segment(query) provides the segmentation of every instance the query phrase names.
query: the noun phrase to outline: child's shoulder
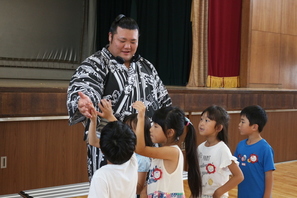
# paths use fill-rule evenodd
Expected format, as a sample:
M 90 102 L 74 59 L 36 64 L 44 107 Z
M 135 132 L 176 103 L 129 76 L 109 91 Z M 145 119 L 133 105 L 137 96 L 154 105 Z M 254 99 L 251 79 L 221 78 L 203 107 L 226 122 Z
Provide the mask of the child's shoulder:
M 206 141 L 203 142 L 198 145 L 198 147 L 204 146 Z
M 261 142 L 261 147 L 269 149 L 272 149 L 272 146 L 264 139 L 263 139 L 258 142 Z

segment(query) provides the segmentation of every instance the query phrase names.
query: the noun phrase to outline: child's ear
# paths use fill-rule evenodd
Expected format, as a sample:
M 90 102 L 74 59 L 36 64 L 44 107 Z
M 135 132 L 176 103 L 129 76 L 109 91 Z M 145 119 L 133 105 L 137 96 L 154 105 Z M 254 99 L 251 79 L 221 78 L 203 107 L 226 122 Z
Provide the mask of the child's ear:
M 216 126 L 216 131 L 219 132 L 223 129 L 223 125 L 219 124 L 221 125 Z
M 169 138 L 174 136 L 174 130 L 172 129 L 168 129 L 167 132 L 167 137 Z
M 258 124 L 253 124 L 252 127 L 253 132 L 254 131 L 258 131 L 258 126 L 259 128 Z

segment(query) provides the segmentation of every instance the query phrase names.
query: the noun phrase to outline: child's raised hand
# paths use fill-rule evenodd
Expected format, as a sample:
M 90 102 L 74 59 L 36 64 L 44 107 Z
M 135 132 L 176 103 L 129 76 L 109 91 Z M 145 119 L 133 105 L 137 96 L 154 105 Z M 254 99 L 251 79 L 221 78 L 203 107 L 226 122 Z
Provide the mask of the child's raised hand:
M 101 111 L 102 112 L 97 111 L 97 114 L 101 117 L 107 119 L 109 121 L 113 121 L 118 120 L 114 117 L 113 112 L 111 102 L 110 100 L 102 99 L 98 105 Z
M 134 108 L 138 111 L 138 116 L 144 117 L 145 115 L 146 107 L 143 102 L 139 101 L 137 101 L 133 103 L 132 106 Z

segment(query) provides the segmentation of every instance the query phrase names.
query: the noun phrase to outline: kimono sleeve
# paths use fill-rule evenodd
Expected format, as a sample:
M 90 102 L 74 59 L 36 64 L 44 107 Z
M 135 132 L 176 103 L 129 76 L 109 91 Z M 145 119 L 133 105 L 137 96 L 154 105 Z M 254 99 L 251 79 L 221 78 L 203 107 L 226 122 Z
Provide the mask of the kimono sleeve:
M 91 100 L 96 109 L 98 109 L 98 104 L 102 97 L 104 89 L 104 80 L 108 71 L 107 68 L 99 58 L 93 56 L 88 58 L 77 68 L 70 81 L 69 86 L 67 92 L 67 106 L 69 118 L 69 124 L 71 125 L 87 120 L 78 110 L 78 106 L 77 106 L 79 98 L 78 92 L 81 92 L 88 96 Z
M 149 64 L 150 64 L 152 69 L 152 73 L 154 77 L 156 84 L 157 96 L 158 104 L 160 105 L 160 109 L 162 107 L 166 107 L 172 105 L 172 102 L 167 89 L 165 85 L 164 85 L 155 68 L 150 62 Z

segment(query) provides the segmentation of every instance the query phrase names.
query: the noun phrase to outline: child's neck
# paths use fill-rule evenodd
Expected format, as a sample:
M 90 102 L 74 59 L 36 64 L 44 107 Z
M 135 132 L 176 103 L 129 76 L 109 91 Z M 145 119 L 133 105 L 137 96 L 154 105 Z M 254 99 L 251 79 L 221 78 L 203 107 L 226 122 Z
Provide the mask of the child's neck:
M 208 147 L 213 146 L 220 142 L 221 141 L 216 138 L 207 138 L 206 143 L 205 141 L 205 146 Z
M 159 143 L 163 146 L 167 146 L 178 145 L 178 140 L 170 138 L 167 138 L 167 141 L 163 143 Z
M 162 146 L 166 146 L 179 145 L 177 143 L 179 142 L 174 141 L 176 142 L 168 142 L 163 144 L 161 143 Z
M 255 144 L 256 143 L 262 139 L 261 135 L 258 133 L 256 134 L 250 135 L 248 138 L 247 142 L 245 142 L 249 145 Z

